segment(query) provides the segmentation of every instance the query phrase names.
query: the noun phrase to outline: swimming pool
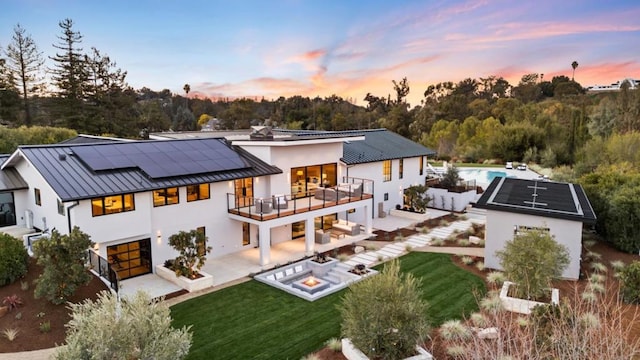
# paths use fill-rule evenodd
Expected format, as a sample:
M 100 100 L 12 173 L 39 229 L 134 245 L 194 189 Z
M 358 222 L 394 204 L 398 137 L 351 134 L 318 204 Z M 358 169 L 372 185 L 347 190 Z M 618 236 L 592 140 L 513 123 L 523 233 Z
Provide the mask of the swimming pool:
M 497 177 L 507 177 L 507 173 L 503 171 L 490 170 L 482 169 L 459 169 L 459 175 L 462 179 L 467 180 L 475 180 L 480 185 L 486 185 L 490 184 L 493 179 Z

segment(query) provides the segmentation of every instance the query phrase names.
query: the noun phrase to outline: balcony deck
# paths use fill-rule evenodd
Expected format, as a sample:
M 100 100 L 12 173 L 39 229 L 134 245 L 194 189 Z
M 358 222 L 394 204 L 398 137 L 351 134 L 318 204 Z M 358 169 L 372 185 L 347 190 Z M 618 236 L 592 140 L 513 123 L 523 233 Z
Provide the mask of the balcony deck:
M 229 213 L 253 219 L 259 221 L 266 221 L 302 213 L 320 209 L 334 207 L 340 205 L 351 203 L 363 200 L 371 199 L 373 195 L 364 193 L 359 196 L 348 196 L 342 197 L 336 200 L 332 200 L 318 199 L 312 196 L 292 198 L 287 195 L 287 208 L 280 209 L 276 205 L 276 208 L 272 208 L 267 212 L 260 212 L 254 204 L 258 203 L 265 199 L 257 198 L 253 198 L 245 202 L 253 205 L 235 207 L 228 210 Z

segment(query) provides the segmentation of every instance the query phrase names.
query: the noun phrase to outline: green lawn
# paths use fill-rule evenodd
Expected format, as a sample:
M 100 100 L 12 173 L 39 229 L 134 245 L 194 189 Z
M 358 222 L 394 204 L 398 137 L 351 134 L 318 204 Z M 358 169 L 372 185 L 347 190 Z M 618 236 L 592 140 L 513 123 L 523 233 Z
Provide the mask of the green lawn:
M 171 308 L 174 326 L 192 325 L 193 343 L 188 359 L 298 359 L 321 348 L 325 340 L 340 335 L 340 317 L 337 307 L 345 290 L 313 302 L 307 301 L 253 280 L 177 304 Z M 431 323 L 437 326 L 447 319 L 458 318 L 477 309 L 473 290 L 477 289 L 483 293 L 485 289 L 483 281 L 474 275 L 458 268 L 450 260 L 450 255 L 415 252 L 401 257 L 401 270 L 413 273 L 421 282 L 425 301 L 429 303 L 428 316 Z

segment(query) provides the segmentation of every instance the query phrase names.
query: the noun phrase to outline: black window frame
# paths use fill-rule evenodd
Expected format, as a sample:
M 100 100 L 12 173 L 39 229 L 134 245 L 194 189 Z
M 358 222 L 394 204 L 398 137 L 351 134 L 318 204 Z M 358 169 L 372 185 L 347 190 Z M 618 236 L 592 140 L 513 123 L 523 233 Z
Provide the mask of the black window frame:
M 122 213 L 124 212 L 135 211 L 135 197 L 134 193 L 126 193 L 122 194 L 92 198 L 91 200 L 92 216 L 95 217 L 116 214 Z M 119 200 L 122 206 L 119 208 L 112 208 L 114 207 L 109 208 L 106 206 L 107 200 L 115 201 L 117 202 Z M 131 196 L 131 207 L 127 208 L 125 205 L 125 196 Z M 95 213 L 96 207 L 93 206 L 98 202 L 101 202 L 97 205 L 102 209 L 102 213 L 98 214 Z M 121 199 L 114 199 L 118 197 Z M 106 210 L 109 209 L 109 211 Z
M 210 199 L 210 184 L 208 183 L 200 183 L 202 184 L 188 185 L 186 186 L 187 200 L 187 202 L 190 202 Z M 206 195 L 201 191 L 201 187 L 206 184 Z M 190 195 L 192 195 L 195 194 L 195 198 L 194 199 L 190 199 Z M 197 190 L 194 192 L 190 192 L 190 189 L 192 189 L 194 188 Z
M 175 205 L 180 203 L 179 187 L 170 187 L 166 188 L 158 189 L 152 191 L 152 199 L 154 207 L 159 207 L 171 205 Z M 170 202 L 169 199 L 173 199 L 174 197 L 167 194 L 170 189 L 175 189 L 175 198 L 175 202 Z M 158 198 L 164 198 L 164 203 L 156 203 L 156 193 Z M 160 193 L 164 191 L 164 194 Z
M 39 188 L 34 188 L 34 192 L 35 204 L 38 206 L 42 206 L 41 196 L 41 192 Z

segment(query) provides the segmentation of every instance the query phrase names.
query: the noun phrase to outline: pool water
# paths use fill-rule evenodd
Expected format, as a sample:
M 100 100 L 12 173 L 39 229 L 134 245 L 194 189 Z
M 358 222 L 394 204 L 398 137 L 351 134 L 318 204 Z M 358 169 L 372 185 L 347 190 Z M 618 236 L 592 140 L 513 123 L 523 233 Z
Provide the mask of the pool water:
M 482 169 L 459 169 L 459 175 L 462 179 L 467 180 L 476 180 L 477 183 L 487 185 L 491 183 L 495 177 L 507 177 L 507 173 L 503 171 L 488 170 Z

